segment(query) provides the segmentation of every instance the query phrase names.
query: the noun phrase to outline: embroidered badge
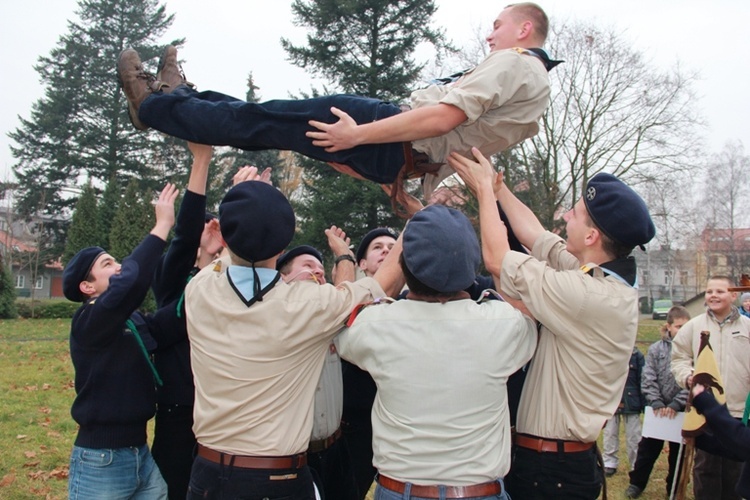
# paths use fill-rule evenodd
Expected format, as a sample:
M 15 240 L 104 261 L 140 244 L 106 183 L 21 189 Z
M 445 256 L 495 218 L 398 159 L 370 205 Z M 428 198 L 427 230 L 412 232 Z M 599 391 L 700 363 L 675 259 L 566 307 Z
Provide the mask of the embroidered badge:
M 594 200 L 594 199 L 596 195 L 596 188 L 592 186 L 588 187 L 586 195 L 587 199 L 590 201 Z

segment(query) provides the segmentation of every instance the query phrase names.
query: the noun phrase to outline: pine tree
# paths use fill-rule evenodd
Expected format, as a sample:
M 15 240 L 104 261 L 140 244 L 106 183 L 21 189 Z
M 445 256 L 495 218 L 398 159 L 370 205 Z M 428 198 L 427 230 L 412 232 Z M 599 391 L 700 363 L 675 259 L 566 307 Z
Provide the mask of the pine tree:
M 4 264 L 0 257 L 0 318 L 7 319 L 12 319 L 17 317 L 16 294 L 12 277 L 9 270 Z
M 96 193 L 90 181 L 84 188 L 77 202 L 68 231 L 65 246 L 65 251 L 63 255 L 63 266 L 80 250 L 86 247 L 99 245 L 100 241 L 100 235 L 97 225 L 97 210 Z
M 14 171 L 19 181 L 19 210 L 29 214 L 43 199 L 45 213 L 60 213 L 75 203 L 75 199 L 63 195 L 62 189 L 78 184 L 82 176 L 104 184 L 115 178 L 124 184 L 129 177 L 140 177 L 153 186 L 161 173 L 158 160 L 171 156 L 159 152 L 174 142 L 157 134 L 136 132 L 129 122 L 124 95 L 117 82 L 116 62 L 120 52 L 131 45 L 137 49 L 146 63 L 160 54 L 161 48 L 157 42 L 174 20 L 156 0 L 80 0 L 76 20 L 69 22 L 69 32 L 62 36 L 48 56 L 40 57 L 36 69 L 45 88 L 45 95 L 34 104 L 29 119 L 21 119 L 21 126 L 8 135 L 18 144 L 10 149 L 17 160 Z M 180 46 L 182 40 L 171 42 Z
M 433 45 L 439 55 L 447 49 L 453 50 L 446 41 L 443 30 L 431 27 L 431 18 L 438 8 L 433 0 L 295 0 L 292 5 L 295 25 L 310 28 L 306 46 L 295 46 L 288 40 L 282 38 L 282 45 L 294 64 L 319 73 L 338 85 L 343 92 L 367 96 L 387 100 L 398 100 L 407 97 L 413 83 L 417 80 L 424 65 L 415 62 L 412 55 L 419 44 L 426 43 Z
M 117 209 L 110 232 L 110 239 L 108 247 L 109 252 L 116 260 L 121 260 L 132 252 L 148 233 L 153 224 L 154 217 L 153 208 L 150 203 L 151 198 L 144 196 L 137 180 L 133 179 L 128 185 Z
M 120 184 L 114 176 L 113 176 L 107 184 L 99 202 L 97 208 L 98 245 L 106 249 L 109 245 L 109 239 L 111 227 L 120 202 L 122 192 Z

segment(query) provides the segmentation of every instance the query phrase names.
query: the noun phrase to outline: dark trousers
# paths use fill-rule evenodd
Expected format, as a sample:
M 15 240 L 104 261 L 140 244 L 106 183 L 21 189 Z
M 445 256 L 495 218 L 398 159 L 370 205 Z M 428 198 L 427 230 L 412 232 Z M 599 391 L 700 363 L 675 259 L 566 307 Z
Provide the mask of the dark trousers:
M 372 440 L 372 422 L 369 413 L 355 414 L 351 412 L 347 417 L 345 413 L 346 420 L 342 422 L 343 439 L 348 450 L 350 456 L 358 494 L 358 500 L 364 500 L 375 478 L 376 470 L 372 464 L 373 457 Z
M 637 452 L 637 456 L 633 470 L 629 472 L 630 483 L 642 489 L 646 488 L 651 473 L 654 465 L 660 455 L 665 441 L 653 438 L 643 437 L 639 443 Z M 671 493 L 673 483 L 676 473 L 678 482 L 679 481 L 681 465 L 677 465 L 680 443 L 668 442 L 669 447 L 668 462 L 668 470 L 666 478 L 666 492 Z
M 201 457 L 196 457 L 193 464 L 187 500 L 209 499 L 231 500 L 235 499 L 250 500 L 272 500 L 276 499 L 303 500 L 311 500 L 315 498 L 312 476 L 309 467 L 305 466 L 299 469 L 247 469 L 218 464 L 207 460 Z
M 599 496 L 603 481 L 602 472 L 597 463 L 596 446 L 586 451 L 572 453 L 538 452 L 514 445 L 511 469 L 504 483 L 512 499 L 535 500 L 546 500 L 550 499 L 563 500 L 567 499 L 594 500 Z
M 152 447 L 152 454 L 168 487 L 170 500 L 184 500 L 187 492 L 191 471 L 196 440 L 192 430 L 193 418 L 193 406 L 164 405 L 159 407 L 155 417 L 154 441 Z
M 695 500 L 740 500 L 740 496 L 735 491 L 735 487 L 739 479 L 743 463 L 711 454 L 701 450 L 696 450 L 695 454 L 693 474 Z
M 357 488 L 355 482 L 350 458 L 344 440 L 340 438 L 324 451 L 307 454 L 308 465 L 312 470 L 324 500 L 358 500 Z
M 309 119 L 333 124 L 339 119 L 329 109 L 336 107 L 346 112 L 360 125 L 400 113 L 400 108 L 393 104 L 369 98 L 347 95 L 337 95 L 298 100 L 276 100 L 259 103 L 246 102 L 217 92 L 197 92 L 186 86 L 180 86 L 170 94 L 156 93 L 146 98 L 139 108 L 139 119 L 151 127 L 169 135 L 193 142 L 214 145 L 226 145 L 249 151 L 267 149 L 290 150 L 321 161 L 346 164 L 366 178 L 378 183 L 393 183 L 404 163 L 403 144 L 399 143 L 364 145 L 330 154 L 323 148 L 315 146 L 305 133 L 315 129 L 308 124 Z

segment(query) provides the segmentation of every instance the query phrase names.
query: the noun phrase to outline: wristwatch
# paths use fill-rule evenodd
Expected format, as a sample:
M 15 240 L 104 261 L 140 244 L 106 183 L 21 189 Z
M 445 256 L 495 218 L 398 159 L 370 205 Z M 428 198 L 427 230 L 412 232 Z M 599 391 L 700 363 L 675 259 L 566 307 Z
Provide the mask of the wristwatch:
M 334 262 L 334 265 L 338 265 L 341 261 L 349 261 L 356 266 L 356 262 L 353 256 L 349 254 L 344 254 L 337 257 L 336 258 Z

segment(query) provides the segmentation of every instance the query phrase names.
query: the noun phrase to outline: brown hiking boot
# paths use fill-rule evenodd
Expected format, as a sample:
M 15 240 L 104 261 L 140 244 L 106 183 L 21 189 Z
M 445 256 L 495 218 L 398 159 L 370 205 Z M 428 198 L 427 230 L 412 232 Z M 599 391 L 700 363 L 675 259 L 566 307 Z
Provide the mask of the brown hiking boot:
M 128 101 L 128 111 L 131 122 L 136 129 L 143 130 L 150 128 L 138 119 L 138 111 L 141 104 L 152 92 L 158 91 L 164 86 L 152 74 L 145 72 L 138 53 L 133 48 L 127 48 L 119 56 L 117 68 L 119 82 L 125 94 Z
M 167 86 L 163 88 L 163 92 L 168 93 L 172 91 L 180 85 L 186 85 L 192 88 L 196 87 L 193 84 L 187 81 L 181 67 L 178 62 L 177 57 L 177 48 L 169 44 L 165 49 L 160 59 L 158 66 L 157 79 Z

